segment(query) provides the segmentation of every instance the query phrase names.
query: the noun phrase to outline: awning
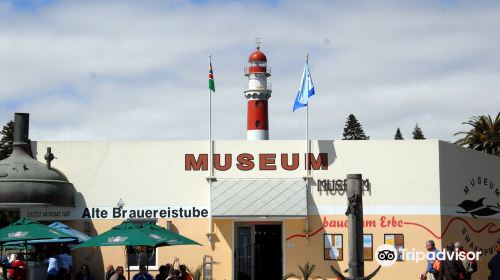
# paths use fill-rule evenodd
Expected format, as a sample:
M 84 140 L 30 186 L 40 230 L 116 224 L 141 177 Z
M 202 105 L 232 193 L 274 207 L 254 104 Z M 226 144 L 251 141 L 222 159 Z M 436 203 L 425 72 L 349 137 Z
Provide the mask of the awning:
M 274 217 L 278 216 L 285 217 L 303 217 L 307 216 L 307 195 L 306 184 L 303 179 L 223 179 L 212 182 L 211 193 L 211 216 L 216 217 Z

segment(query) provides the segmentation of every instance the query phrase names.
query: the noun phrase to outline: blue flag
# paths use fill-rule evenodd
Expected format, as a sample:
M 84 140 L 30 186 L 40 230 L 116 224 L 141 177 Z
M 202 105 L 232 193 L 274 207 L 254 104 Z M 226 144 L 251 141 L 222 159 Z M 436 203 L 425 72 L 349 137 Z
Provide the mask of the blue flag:
M 314 87 L 309 70 L 307 62 L 305 63 L 304 69 L 300 86 L 297 92 L 297 95 L 294 103 L 293 110 L 293 111 L 297 110 L 297 109 L 308 105 L 308 103 L 309 97 L 313 96 L 315 93 Z

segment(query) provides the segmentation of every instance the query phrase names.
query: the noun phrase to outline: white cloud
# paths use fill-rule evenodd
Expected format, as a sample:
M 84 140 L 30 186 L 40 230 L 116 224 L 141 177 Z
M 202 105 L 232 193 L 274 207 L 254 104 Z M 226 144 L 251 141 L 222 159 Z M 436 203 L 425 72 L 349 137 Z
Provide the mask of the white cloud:
M 272 70 L 273 95 L 270 101 L 270 126 L 272 139 L 299 139 L 304 137 L 304 111 L 291 114 L 291 107 L 301 74 L 305 53 L 309 51 L 312 74 L 318 94 L 311 99 L 310 132 L 312 138 L 340 139 L 347 114 L 355 113 L 372 139 L 392 138 L 397 126 L 408 139 L 417 121 L 427 137 L 451 140 L 454 132 L 465 129 L 460 123 L 473 115 L 498 112 L 500 105 L 500 64 L 498 27 L 500 23 L 500 4 L 496 2 L 425 1 L 413 2 L 329 1 L 310 3 L 288 1 L 271 5 L 253 2 L 191 4 L 187 2 L 87 1 L 60 1 L 26 12 L 5 4 L 0 5 L 0 120 L 8 120 L 16 110 L 32 112 L 32 138 L 67 140 L 90 139 L 203 139 L 207 137 L 207 54 L 213 53 L 217 93 L 213 94 L 214 136 L 219 139 L 245 139 L 246 102 L 242 90 L 245 81 L 242 72 L 256 36 L 260 36 Z

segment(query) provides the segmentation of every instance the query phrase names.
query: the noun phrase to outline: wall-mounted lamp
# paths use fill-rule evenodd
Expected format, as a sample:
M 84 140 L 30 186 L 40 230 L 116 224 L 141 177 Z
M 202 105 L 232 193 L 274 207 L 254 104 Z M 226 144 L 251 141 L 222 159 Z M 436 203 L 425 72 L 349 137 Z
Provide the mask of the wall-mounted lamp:
M 117 205 L 121 210 L 125 205 L 125 204 L 123 200 L 122 199 L 121 197 L 117 203 Z
M 84 230 L 85 234 L 90 235 L 90 223 L 89 221 L 85 221 L 84 224 Z
M 166 225 L 166 229 L 172 231 L 173 231 L 174 227 L 173 222 L 171 221 L 167 221 Z

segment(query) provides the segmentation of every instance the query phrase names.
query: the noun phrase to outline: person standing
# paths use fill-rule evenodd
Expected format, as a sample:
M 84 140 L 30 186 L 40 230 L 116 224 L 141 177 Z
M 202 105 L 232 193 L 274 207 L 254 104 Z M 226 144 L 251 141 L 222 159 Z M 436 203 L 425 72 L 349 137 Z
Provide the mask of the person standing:
M 45 262 L 48 263 L 47 274 L 47 279 L 50 280 L 57 279 L 59 268 L 59 262 L 53 250 L 50 250 L 49 252 L 49 256 L 46 260 Z
M 156 275 L 155 280 L 166 280 L 169 274 L 169 271 L 167 270 L 167 266 L 163 265 L 162 264 L 159 268 L 159 274 Z
M 488 280 L 500 280 L 500 244 L 498 244 L 496 248 L 496 250 L 497 254 L 491 258 L 491 259 L 488 263 L 488 268 L 489 268 L 491 272 L 489 277 Z
M 181 273 L 181 279 L 184 280 L 193 280 L 192 276 L 191 275 L 186 266 L 186 265 L 182 264 L 184 265 L 180 265 L 179 269 Z
M 69 280 L 71 277 L 71 272 L 73 264 L 73 262 L 72 257 L 71 257 L 69 248 L 66 246 L 61 248 L 61 253 L 59 254 L 57 258 L 59 263 L 60 269 L 59 273 L 60 278 L 62 278 L 66 280 Z
M 88 266 L 85 264 L 83 265 L 82 265 L 80 270 L 77 274 L 75 278 L 75 280 L 95 280 L 94 276 L 91 273 Z
M 433 240 L 428 240 L 425 245 L 426 249 L 428 252 L 427 257 L 428 255 L 427 264 L 427 268 L 425 272 L 421 275 L 429 275 L 428 278 L 430 280 L 437 280 L 439 275 L 439 271 L 437 271 L 434 267 L 434 263 L 440 261 L 436 259 L 437 252 L 438 254 L 439 252 L 440 251 L 436 249 L 435 244 Z M 433 258 L 429 258 L 430 255 L 433 255 Z
M 144 265 L 140 265 L 139 269 L 139 273 L 138 273 L 135 275 L 134 275 L 132 280 L 154 280 L 153 276 L 146 271 L 146 267 Z
M 441 268 L 439 272 L 439 280 L 460 280 L 460 275 L 463 274 L 465 275 L 466 271 L 461 261 L 446 254 L 444 262 L 442 260 Z M 446 252 L 455 252 L 455 247 L 453 243 L 449 243 L 445 248 Z
M 27 278 L 27 267 L 26 263 L 19 259 L 19 255 L 17 254 L 13 254 L 12 258 L 13 260 L 10 267 L 9 272 L 9 276 L 11 280 L 26 280 Z
M 1 257 L 0 255 L 0 262 L 1 260 L 0 267 L 0 280 L 7 280 L 7 274 L 8 268 L 10 265 L 10 264 L 7 257 L 2 255 Z
M 110 280 L 110 279 L 116 272 L 113 266 L 114 265 L 107 265 L 105 269 L 106 269 L 105 272 L 105 280 Z
M 460 278 L 460 280 L 471 280 L 472 278 L 472 274 L 477 271 L 477 262 L 474 260 L 468 260 L 466 257 L 465 259 L 461 261 L 465 269 L 465 273 L 461 273 Z M 468 253 L 461 242 L 456 242 L 455 245 L 455 250 L 459 253 L 463 252 L 463 254 L 467 254 Z
M 124 275 L 124 268 L 121 266 L 117 266 L 117 267 L 114 274 L 111 276 L 109 280 L 126 280 L 125 276 Z

